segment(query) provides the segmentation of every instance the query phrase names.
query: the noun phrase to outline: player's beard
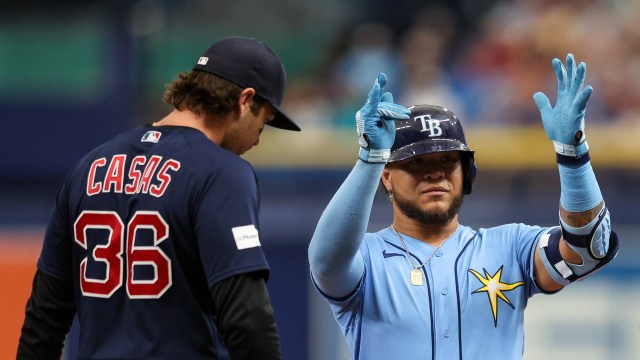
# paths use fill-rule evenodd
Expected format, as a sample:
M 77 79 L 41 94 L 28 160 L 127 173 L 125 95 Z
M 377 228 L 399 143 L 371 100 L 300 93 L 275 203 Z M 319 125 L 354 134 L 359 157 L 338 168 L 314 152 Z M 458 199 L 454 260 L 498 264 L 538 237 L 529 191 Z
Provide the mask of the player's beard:
M 408 217 L 426 225 L 441 226 L 446 225 L 452 221 L 458 213 L 462 205 L 464 196 L 460 194 L 454 198 L 449 208 L 443 211 L 424 211 L 418 208 L 415 203 L 394 193 L 393 196 L 393 201 L 402 213 Z

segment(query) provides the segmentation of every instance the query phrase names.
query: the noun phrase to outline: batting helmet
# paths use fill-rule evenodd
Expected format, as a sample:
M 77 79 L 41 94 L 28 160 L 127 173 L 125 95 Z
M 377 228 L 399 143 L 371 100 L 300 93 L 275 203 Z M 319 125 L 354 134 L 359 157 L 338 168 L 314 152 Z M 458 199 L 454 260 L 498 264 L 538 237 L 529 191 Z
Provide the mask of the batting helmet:
M 474 151 L 467 146 L 462 126 L 458 118 L 449 110 L 439 106 L 429 105 L 416 105 L 409 108 L 411 112 L 409 121 L 396 121 L 396 132 L 395 139 L 388 162 L 391 163 L 407 159 L 418 155 L 448 151 L 460 151 L 462 155 L 462 163 L 464 175 L 463 180 L 463 190 L 466 195 L 471 193 L 477 169 L 474 159 Z

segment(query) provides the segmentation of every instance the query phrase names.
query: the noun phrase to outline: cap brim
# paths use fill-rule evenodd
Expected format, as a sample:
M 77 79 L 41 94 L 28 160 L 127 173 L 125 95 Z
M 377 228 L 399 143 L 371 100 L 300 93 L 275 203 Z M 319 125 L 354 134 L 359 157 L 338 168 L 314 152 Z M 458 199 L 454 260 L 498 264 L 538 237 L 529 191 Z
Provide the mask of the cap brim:
M 280 106 L 272 103 L 272 104 L 277 111 L 276 115 L 273 120 L 270 121 L 266 124 L 273 127 L 286 130 L 297 131 L 301 131 L 300 127 L 292 121 L 289 117 L 283 110 Z

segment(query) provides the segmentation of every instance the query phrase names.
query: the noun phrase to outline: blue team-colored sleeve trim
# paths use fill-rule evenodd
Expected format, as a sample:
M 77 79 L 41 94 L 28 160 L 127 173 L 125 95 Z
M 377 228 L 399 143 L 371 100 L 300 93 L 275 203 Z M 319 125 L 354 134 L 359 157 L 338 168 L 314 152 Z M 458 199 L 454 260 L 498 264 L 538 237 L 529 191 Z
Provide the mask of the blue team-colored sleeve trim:
M 587 153 L 579 158 L 571 156 L 567 156 L 556 153 L 556 158 L 558 163 L 563 165 L 572 166 L 580 166 L 585 164 L 590 161 L 590 158 L 589 153 Z
M 530 262 L 530 267 L 532 270 L 531 274 L 532 284 L 534 288 L 531 292 L 529 296 L 533 296 L 537 293 L 541 293 L 547 295 L 551 295 L 560 292 L 563 288 L 556 290 L 552 291 L 548 291 L 543 289 L 538 286 L 535 277 L 535 257 L 536 249 L 538 248 L 539 242 L 542 236 L 549 231 L 552 227 L 544 228 L 537 236 L 536 240 L 532 244 L 532 250 Z M 543 254 L 540 255 L 543 256 Z
M 357 286 L 353 290 L 353 291 L 346 295 L 341 297 L 334 297 L 325 293 L 318 285 L 315 280 L 311 271 L 310 275 L 312 283 L 319 293 L 325 298 L 330 301 L 334 303 L 344 303 L 353 298 L 360 290 L 362 286 L 366 271 L 366 267 L 361 279 Z

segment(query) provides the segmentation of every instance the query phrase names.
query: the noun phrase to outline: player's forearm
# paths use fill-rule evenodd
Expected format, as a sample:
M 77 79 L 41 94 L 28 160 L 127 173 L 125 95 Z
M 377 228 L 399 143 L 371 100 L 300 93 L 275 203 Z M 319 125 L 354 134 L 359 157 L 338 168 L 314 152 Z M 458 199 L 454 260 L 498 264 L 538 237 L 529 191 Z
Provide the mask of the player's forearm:
M 33 282 L 32 293 L 27 303 L 24 323 L 22 328 L 17 351 L 17 359 L 59 359 L 61 355 L 65 337 L 71 326 L 76 309 L 73 294 L 73 284 L 48 276 L 40 271 L 37 271 Z
M 309 258 L 311 269 L 314 273 L 326 275 L 335 272 L 343 272 L 351 263 L 357 252 L 361 242 L 366 232 L 375 194 L 384 165 L 383 163 L 369 164 L 359 161 L 333 197 L 323 213 L 319 221 L 309 246 Z
M 214 313 L 218 320 L 218 326 L 229 352 L 230 359 L 235 360 L 263 359 L 268 360 L 278 360 L 282 358 L 279 335 L 272 307 L 264 279 L 258 272 L 238 275 L 223 281 L 214 287 L 211 291 L 214 302 Z
M 602 199 L 595 207 L 589 210 L 584 211 L 580 212 L 574 212 L 564 209 L 561 205 L 560 210 L 560 215 L 563 221 L 568 224 L 574 227 L 581 227 L 586 225 L 596 217 L 600 212 L 605 204 Z
M 253 359 L 276 360 L 282 359 L 280 340 L 272 308 L 270 303 L 267 297 L 258 297 L 264 301 L 252 308 L 246 307 L 236 313 L 236 322 L 232 327 L 227 342 L 230 358 L 232 360 L 249 360 Z M 245 301 L 249 298 L 244 297 L 239 301 Z
M 577 227 L 584 225 L 593 219 L 599 211 L 599 209 L 595 210 L 598 205 L 602 203 L 603 199 L 597 180 L 590 161 L 589 153 L 578 159 L 561 155 L 557 155 L 558 166 L 560 179 L 561 191 L 560 201 L 561 205 L 561 210 L 565 211 L 563 218 L 569 225 Z M 585 213 L 593 213 L 593 216 L 583 224 Z M 568 215 L 572 213 L 577 213 L 577 215 Z
M 619 246 L 617 235 L 611 231 L 610 215 L 606 207 L 590 163 L 588 152 L 581 158 L 575 158 L 558 155 L 561 185 L 561 194 L 559 215 L 561 227 L 549 231 L 548 235 L 542 237 L 539 243 L 539 250 L 536 260 L 536 277 L 539 287 L 546 291 L 554 291 L 592 273 L 612 260 L 617 253 Z M 543 274 L 543 267 L 547 270 Z
M 560 210 L 560 217 L 566 224 L 577 228 L 585 226 L 591 222 L 600 212 L 604 206 L 604 199 L 597 206 L 589 210 L 581 212 L 573 212 L 565 210 L 561 205 Z M 571 263 L 578 264 L 581 262 L 581 257 L 569 247 L 564 240 L 561 241 L 560 250 L 562 256 L 564 260 Z
M 311 241 L 308 252 L 311 272 L 316 285 L 327 295 L 338 298 L 345 296 L 352 292 L 359 282 L 364 272 L 364 262 L 358 251 L 359 247 L 365 235 L 375 194 L 384 165 L 383 163 L 372 164 L 363 162 L 359 160 L 352 171 L 336 193 L 323 213 Z
M 590 161 L 587 159 L 575 164 L 559 163 L 559 170 L 561 186 L 560 211 L 560 218 L 566 228 L 581 228 L 586 226 L 596 218 L 604 206 L 604 201 Z M 560 245 L 560 249 L 563 259 L 568 262 L 576 264 L 581 264 L 581 257 L 570 248 L 563 239 Z

